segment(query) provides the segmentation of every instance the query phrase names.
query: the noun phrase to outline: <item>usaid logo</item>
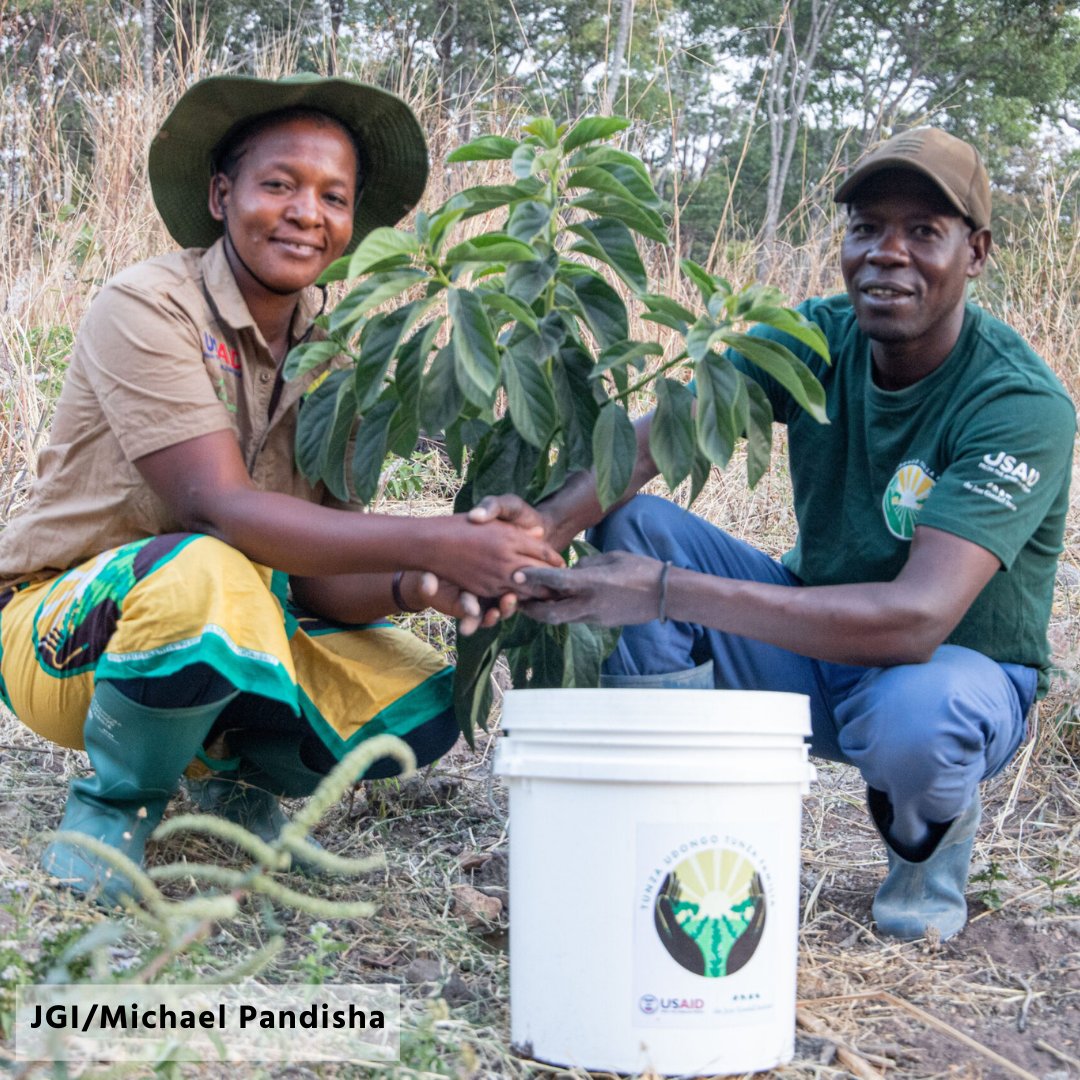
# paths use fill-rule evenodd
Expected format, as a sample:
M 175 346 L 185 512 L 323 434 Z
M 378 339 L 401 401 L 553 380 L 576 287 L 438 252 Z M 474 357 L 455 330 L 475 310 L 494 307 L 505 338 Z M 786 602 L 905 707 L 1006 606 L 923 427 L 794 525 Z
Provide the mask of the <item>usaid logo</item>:
M 659 998 L 654 995 L 646 994 L 639 999 L 639 1009 L 647 1015 L 653 1015 L 657 1013 L 699 1013 L 704 1011 L 705 1001 L 699 998 L 692 999 L 684 998 Z
M 1001 479 L 1014 480 L 1024 491 L 1029 491 L 1038 481 L 1040 477 L 1040 471 L 1025 462 L 1018 460 L 1015 456 L 1001 452 L 984 454 L 980 467 Z

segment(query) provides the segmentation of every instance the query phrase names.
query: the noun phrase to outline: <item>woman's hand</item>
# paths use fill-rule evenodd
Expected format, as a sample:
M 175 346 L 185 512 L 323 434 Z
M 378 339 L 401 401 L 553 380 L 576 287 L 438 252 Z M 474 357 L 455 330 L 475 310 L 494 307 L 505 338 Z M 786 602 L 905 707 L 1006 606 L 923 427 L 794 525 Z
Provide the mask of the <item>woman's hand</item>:
M 403 598 L 412 610 L 417 611 L 430 607 L 458 620 L 458 632 L 464 636 L 469 636 L 481 627 L 488 628 L 495 625 L 500 619 L 509 617 L 516 612 L 518 598 L 512 593 L 504 594 L 496 603 L 482 604 L 474 594 L 461 589 L 451 582 L 443 580 L 430 572 L 408 572 L 403 575 L 401 587 Z
M 649 622 L 660 615 L 660 583 L 664 564 L 657 560 L 618 551 L 582 558 L 574 568 L 529 567 L 523 571 L 526 585 L 538 594 L 546 591 L 546 598 L 521 601 L 521 611 L 537 621 L 550 624 L 581 622 L 605 626 L 620 626 Z
M 433 518 L 423 519 L 426 528 L 438 530 L 437 540 L 431 547 L 427 565 L 443 580 L 449 581 L 475 596 L 494 597 L 510 592 L 520 580 L 518 571 L 530 566 L 563 566 L 561 556 L 541 536 L 538 529 L 503 519 L 472 521 L 467 515 L 459 514 L 441 519 Z

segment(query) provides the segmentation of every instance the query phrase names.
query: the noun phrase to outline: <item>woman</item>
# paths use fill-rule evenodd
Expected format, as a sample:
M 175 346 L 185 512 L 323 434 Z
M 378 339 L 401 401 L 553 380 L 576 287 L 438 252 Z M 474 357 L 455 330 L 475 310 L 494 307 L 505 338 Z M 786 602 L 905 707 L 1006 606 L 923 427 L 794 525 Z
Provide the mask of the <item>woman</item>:
M 204 80 L 186 91 L 152 142 L 149 171 L 155 204 L 182 250 L 129 268 L 103 287 L 82 325 L 29 506 L 0 536 L 0 693 L 23 723 L 62 746 L 86 747 L 95 775 L 72 782 L 62 828 L 99 838 L 138 861 L 183 771 L 197 755 L 217 769 L 199 791 L 199 802 L 271 839 L 285 822 L 272 794 L 305 795 L 354 744 L 380 731 L 402 736 L 425 764 L 446 751 L 456 738 L 448 669 L 432 649 L 381 620 L 390 612 L 433 606 L 475 628 L 481 621 L 477 595 L 508 595 L 511 574 L 526 564 L 558 563 L 558 555 L 535 533 L 508 520 L 473 523 L 458 515 L 419 520 L 346 511 L 297 473 L 293 453 L 297 415 L 328 365 L 287 384 L 280 373 L 289 348 L 311 336 L 316 308 L 308 287 L 371 228 L 397 222 L 419 198 L 427 173 L 425 140 L 408 106 L 389 93 L 347 80 L 296 76 L 278 81 L 223 76 Z M 75 889 L 114 904 L 130 894 L 130 884 L 79 845 L 56 840 L 45 851 L 43 866 Z M 385 758 L 365 775 L 389 775 L 397 765 Z

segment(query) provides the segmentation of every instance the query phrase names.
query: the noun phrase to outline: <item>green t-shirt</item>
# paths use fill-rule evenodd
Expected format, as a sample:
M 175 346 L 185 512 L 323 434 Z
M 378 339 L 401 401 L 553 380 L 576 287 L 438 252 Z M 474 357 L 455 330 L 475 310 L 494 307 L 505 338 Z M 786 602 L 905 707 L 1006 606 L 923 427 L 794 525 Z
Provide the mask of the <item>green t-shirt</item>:
M 830 425 L 818 424 L 774 381 L 741 357 L 731 358 L 767 391 L 777 420 L 787 424 L 798 539 L 783 561 L 807 586 L 892 580 L 905 563 L 916 524 L 928 525 L 967 539 L 997 556 L 1003 567 L 981 592 L 947 642 L 975 649 L 996 660 L 1038 667 L 1040 697 L 1048 683 L 1049 650 L 1046 636 L 1057 558 L 1062 550 L 1076 420 L 1075 408 L 1056 376 L 1013 329 L 968 303 L 960 338 L 946 361 L 929 376 L 899 391 L 884 391 L 873 383 L 869 340 L 858 327 L 847 296 L 808 300 L 798 309 L 823 329 L 832 355 L 831 367 L 786 334 L 764 330 L 804 359 L 825 387 Z

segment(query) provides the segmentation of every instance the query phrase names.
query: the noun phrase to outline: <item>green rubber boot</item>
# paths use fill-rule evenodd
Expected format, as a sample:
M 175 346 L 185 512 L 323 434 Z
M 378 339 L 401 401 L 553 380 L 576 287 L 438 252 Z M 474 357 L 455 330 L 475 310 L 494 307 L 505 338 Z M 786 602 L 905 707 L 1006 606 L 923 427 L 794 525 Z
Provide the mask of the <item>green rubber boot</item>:
M 934 932 L 940 941 L 952 937 L 965 926 L 967 918 L 966 889 L 975 834 L 981 815 L 981 803 L 978 791 L 964 812 L 945 827 L 929 853 L 900 853 L 887 832 L 893 809 L 885 793 L 871 788 L 868 792 L 868 804 L 873 820 L 887 847 L 888 872 L 873 901 L 872 911 L 879 930 L 885 935 L 905 941 L 917 940 Z
M 278 803 L 277 794 L 295 798 L 310 795 L 324 776 L 306 767 L 299 756 L 300 737 L 296 735 L 233 730 L 227 737 L 230 749 L 238 755 L 212 776 L 201 780 L 185 779 L 185 786 L 189 796 L 199 809 L 238 824 L 267 843 L 274 842 L 289 821 Z M 302 873 L 317 877 L 319 869 L 293 852 L 293 866 Z M 306 842 L 317 849 L 321 846 L 310 836 Z
M 84 728 L 84 744 L 95 774 L 72 781 L 60 830 L 81 833 L 109 844 L 141 867 L 147 838 L 159 822 L 184 768 L 194 758 L 211 726 L 230 698 L 207 705 L 178 709 L 153 708 L 133 702 L 106 680 L 96 684 Z M 76 843 L 57 838 L 44 850 L 42 867 L 72 889 L 89 897 L 110 908 L 135 897 L 132 881 L 107 863 Z

